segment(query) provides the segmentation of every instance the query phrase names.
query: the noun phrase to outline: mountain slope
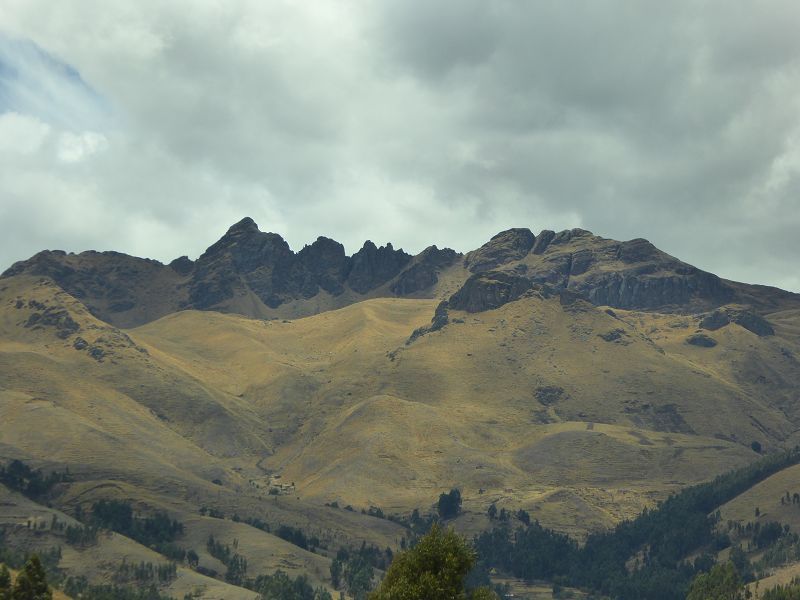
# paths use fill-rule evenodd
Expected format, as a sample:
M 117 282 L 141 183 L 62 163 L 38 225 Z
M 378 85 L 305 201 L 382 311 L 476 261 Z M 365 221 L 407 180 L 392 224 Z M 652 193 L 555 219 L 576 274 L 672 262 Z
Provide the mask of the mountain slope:
M 614 316 L 587 303 L 565 308 L 557 298 L 529 297 L 477 315 L 451 311 L 449 325 L 406 346 L 407 334 L 431 312 L 432 301 L 373 300 L 295 322 L 256 322 L 230 316 L 185 311 L 133 331 L 136 337 L 196 367 L 197 377 L 226 382 L 287 436 L 261 464 L 296 481 L 301 494 L 322 500 L 408 511 L 451 485 L 463 486 L 467 504 L 480 510 L 496 497 L 529 507 L 553 495 L 555 504 L 587 503 L 582 514 L 558 517 L 570 528 L 577 522 L 606 524 L 643 506 L 652 491 L 701 480 L 756 456 L 748 447 L 756 440 L 766 448 L 792 443 L 797 415 L 783 410 L 796 392 L 800 370 L 783 352 L 797 347 L 797 336 L 779 329 L 775 336 L 761 337 L 734 323 L 714 333 L 719 345 L 710 349 L 686 343 L 698 326 L 699 318 L 618 311 Z M 610 488 L 631 503 L 620 514 L 606 515 Z M 555 518 L 559 507 L 540 507 Z
M 430 512 L 440 492 L 460 487 L 465 511 L 455 522 L 462 532 L 476 533 L 488 527 L 487 506 L 527 510 L 534 519 L 580 538 L 632 516 L 681 487 L 753 461 L 759 454 L 797 445 L 800 426 L 800 305 L 795 294 L 721 280 L 661 253 L 642 240 L 619 243 L 579 230 L 556 233 L 510 229 L 464 257 L 433 247 L 415 257 L 372 246 L 350 258 L 330 239 L 293 254 L 281 239 L 244 220 L 197 260 L 164 265 L 120 255 L 46 253 L 16 265 L 0 279 L 0 460 L 18 458 L 46 469 L 69 469 L 74 478 L 48 500 L 69 515 L 107 497 L 130 501 L 145 511 L 164 510 L 187 524 L 186 542 L 201 549 L 209 532 L 231 545 L 236 538 L 255 575 L 279 568 L 309 575 L 316 584 L 330 585 L 329 567 L 339 546 L 397 547 L 409 533 L 402 525 L 361 512 Z M 316 555 L 229 517 L 300 528 L 322 542 Z M 226 520 L 200 515 L 201 506 L 223 511 Z

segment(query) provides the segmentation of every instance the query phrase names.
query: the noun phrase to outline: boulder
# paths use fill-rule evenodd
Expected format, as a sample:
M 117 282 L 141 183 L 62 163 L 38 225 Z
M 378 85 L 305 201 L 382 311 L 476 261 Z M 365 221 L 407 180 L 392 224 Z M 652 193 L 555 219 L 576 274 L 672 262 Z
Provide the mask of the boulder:
M 729 324 L 730 323 L 730 319 L 727 313 L 723 310 L 715 310 L 702 318 L 699 324 L 700 328 L 712 331 L 717 330 Z
M 759 336 L 771 336 L 775 334 L 774 327 L 765 319 L 751 310 L 735 310 L 730 313 L 731 321 L 753 333 Z
M 713 347 L 717 345 L 717 341 L 705 334 L 701 333 L 697 333 L 691 335 L 686 338 L 686 343 L 692 345 L 705 348 L 709 348 Z

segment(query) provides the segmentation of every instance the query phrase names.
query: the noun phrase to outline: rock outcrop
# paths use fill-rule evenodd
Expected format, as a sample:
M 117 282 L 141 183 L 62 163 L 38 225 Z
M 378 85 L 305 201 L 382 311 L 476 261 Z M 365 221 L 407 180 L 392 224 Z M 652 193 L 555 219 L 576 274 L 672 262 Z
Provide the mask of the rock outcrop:
M 585 293 L 594 304 L 626 309 L 663 309 L 698 306 L 704 304 L 720 304 L 731 301 L 734 292 L 715 275 L 694 269 L 689 272 L 663 271 L 648 273 L 652 268 L 649 264 L 645 269 L 635 269 L 625 272 L 601 273 L 593 274 L 583 282 L 575 284 L 575 288 Z
M 533 282 L 528 278 L 505 271 L 489 271 L 476 274 L 470 277 L 460 289 L 449 300 L 449 305 L 452 309 L 475 313 L 498 308 L 509 302 L 519 299 L 534 286 Z
M 2 278 L 18 275 L 31 275 L 49 278 L 84 304 L 92 313 L 106 321 L 124 327 L 132 326 L 161 317 L 179 308 L 179 298 L 186 293 L 177 288 L 184 279 L 179 273 L 155 260 L 138 258 L 116 252 L 101 252 L 91 251 L 75 254 L 56 250 L 40 252 L 28 260 L 16 263 L 2 274 Z
M 707 330 L 714 331 L 733 323 L 738 325 L 759 336 L 773 336 L 775 332 L 771 324 L 761 316 L 754 312 L 751 308 L 738 306 L 726 306 L 712 312 L 704 316 L 699 323 L 700 327 Z
M 464 264 L 471 272 L 476 273 L 489 270 L 512 261 L 521 259 L 527 255 L 533 247 L 535 242 L 535 236 L 529 229 L 517 228 L 501 232 L 494 236 L 485 244 L 476 250 L 468 253 L 465 257 Z
M 473 298 L 468 304 L 474 309 L 479 305 L 494 306 L 503 298 L 514 297 L 500 290 L 513 278 L 515 289 L 520 289 L 526 285 L 516 278 L 524 278 L 531 282 L 573 291 L 596 305 L 605 305 L 624 309 L 693 312 L 733 302 L 737 291 L 718 277 L 686 264 L 662 252 L 645 239 L 638 239 L 622 242 L 601 238 L 584 229 L 567 230 L 557 233 L 545 229 L 536 237 L 527 229 L 512 229 L 499 234 L 479 249 L 466 255 L 465 266 L 474 273 L 490 271 L 507 273 L 505 278 L 475 279 L 465 283 L 465 289 L 450 302 L 455 306 L 465 305 L 465 297 Z M 482 289 L 479 294 L 475 289 L 479 283 Z
M 687 337 L 686 342 L 688 344 L 700 347 L 707 348 L 715 347 L 717 345 L 717 341 L 705 334 L 701 333 L 696 333 Z

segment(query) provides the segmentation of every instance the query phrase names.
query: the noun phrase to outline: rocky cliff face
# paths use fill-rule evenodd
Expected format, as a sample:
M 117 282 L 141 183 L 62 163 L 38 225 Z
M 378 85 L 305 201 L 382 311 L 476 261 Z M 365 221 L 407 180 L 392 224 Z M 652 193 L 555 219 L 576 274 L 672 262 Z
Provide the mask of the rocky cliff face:
M 498 271 L 489 271 L 471 276 L 460 289 L 449 299 L 449 306 L 454 309 L 470 312 L 479 312 L 493 309 L 520 298 L 534 286 L 533 282 L 529 279 L 510 272 Z
M 246 218 L 232 226 L 221 239 L 208 248 L 195 262 L 184 256 L 166 265 L 113 252 L 70 254 L 49 250 L 12 266 L 2 277 L 24 274 L 47 276 L 85 303 L 94 314 L 115 325 L 127 327 L 141 324 L 181 309 L 234 311 L 252 316 L 299 316 L 346 305 L 373 296 L 443 297 L 438 287 L 441 275 L 448 272 L 448 283 L 462 286 L 449 300 L 450 309 L 474 312 L 490 310 L 519 298 L 534 288 L 565 292 L 595 304 L 627 309 L 710 314 L 716 309 L 737 303 L 744 308 L 726 310 L 706 322 L 712 324 L 724 319 L 741 325 L 761 335 L 769 335 L 769 324 L 760 322 L 759 311 L 766 312 L 786 306 L 800 306 L 800 296 L 779 290 L 726 281 L 670 256 L 643 239 L 620 242 L 599 237 L 586 230 L 543 231 L 537 235 L 525 228 L 508 229 L 492 237 L 487 243 L 463 256 L 452 250 L 431 246 L 415 257 L 389 244 L 379 247 L 369 240 L 350 258 L 340 243 L 322 236 L 295 254 L 280 234 L 262 232 L 252 219 Z M 284 313 L 269 313 L 280 308 Z
M 598 237 L 583 229 L 566 230 L 558 233 L 546 230 L 536 236 L 527 229 L 511 229 L 497 235 L 477 250 L 466 255 L 464 265 L 473 272 L 487 277 L 471 277 L 451 300 L 451 306 L 462 306 L 471 311 L 494 309 L 503 298 L 513 299 L 518 291 L 532 284 L 544 284 L 578 293 L 594 304 L 630 309 L 691 312 L 720 306 L 735 300 L 735 289 L 716 276 L 686 264 L 662 252 L 645 239 L 619 242 Z
M 371 241 L 367 241 L 363 246 L 350 260 L 350 269 L 347 280 L 350 287 L 355 291 L 362 294 L 382 285 L 397 275 L 411 261 L 412 257 L 401 250 L 395 251 L 391 243 L 379 248 Z
M 418 255 L 411 266 L 402 272 L 391 286 L 391 291 L 398 296 L 407 296 L 417 294 L 433 287 L 438 281 L 439 273 L 455 264 L 460 255 L 453 250 L 448 248 L 439 250 L 436 246 L 430 246 Z
M 342 244 L 322 236 L 295 254 L 281 235 L 261 231 L 252 219 L 246 218 L 230 227 L 222 238 L 212 245 L 195 262 L 184 256 L 164 266 L 161 262 L 115 253 L 86 252 L 76 255 L 58 251 L 47 251 L 12 266 L 1 277 L 25 274 L 49 277 L 64 289 L 85 302 L 95 315 L 113 324 L 128 327 L 142 324 L 181 309 L 216 310 L 241 312 L 254 316 L 264 315 L 264 311 L 326 295 L 337 299 L 330 307 L 345 305 L 373 295 L 420 296 L 432 295 L 440 272 L 452 266 L 461 255 L 450 249 L 428 248 L 416 258 L 389 244 L 379 247 L 369 240 L 354 256 L 348 257 Z M 265 308 L 259 312 L 248 312 L 255 302 L 262 302 Z
M 40 252 L 29 260 L 16 263 L 2 274 L 2 278 L 25 274 L 50 278 L 62 288 L 81 301 L 94 314 L 106 321 L 122 327 L 128 327 L 159 318 L 176 310 L 184 301 L 186 293 L 181 287 L 186 278 L 186 264 L 182 258 L 173 262 L 175 268 L 165 266 L 157 261 L 138 258 L 115 252 L 100 252 L 90 251 L 75 255 L 56 250 Z

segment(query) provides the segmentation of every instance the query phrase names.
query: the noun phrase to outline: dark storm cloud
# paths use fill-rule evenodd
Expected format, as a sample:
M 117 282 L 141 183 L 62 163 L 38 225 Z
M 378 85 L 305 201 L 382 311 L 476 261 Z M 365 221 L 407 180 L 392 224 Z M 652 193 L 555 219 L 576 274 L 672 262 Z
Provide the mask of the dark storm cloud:
M 189 4 L 88 2 L 42 21 L 38 2 L 4 3 L 0 15 L 14 44 L 1 44 L 2 64 L 34 64 L 20 48 L 36 48 L 65 69 L 29 68 L 25 85 L 4 82 L 4 93 L 27 98 L 0 114 L 0 186 L 5 240 L 0 245 L 3 263 L 25 257 L 43 246 L 114 248 L 167 260 L 185 252 L 196 255 L 242 215 L 251 214 L 263 228 L 282 233 L 296 249 L 321 234 L 338 238 L 353 252 L 367 238 L 418 251 L 431 242 L 467 251 L 505 227 L 558 228 L 581 226 L 611 238 L 646 237 L 670 253 L 722 275 L 800 290 L 795 264 L 799 255 L 800 119 L 800 10 L 789 0 L 737 6 L 727 3 L 551 2 L 386 0 L 381 2 Z M 51 91 L 75 88 L 65 73 L 79 73 L 90 93 L 62 102 Z M 102 98 L 110 118 L 86 118 L 103 112 L 95 98 Z M 38 86 L 51 94 L 30 94 Z M 12 134 L 26 143 L 8 143 Z

